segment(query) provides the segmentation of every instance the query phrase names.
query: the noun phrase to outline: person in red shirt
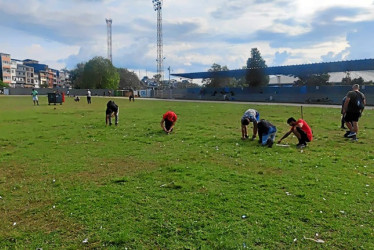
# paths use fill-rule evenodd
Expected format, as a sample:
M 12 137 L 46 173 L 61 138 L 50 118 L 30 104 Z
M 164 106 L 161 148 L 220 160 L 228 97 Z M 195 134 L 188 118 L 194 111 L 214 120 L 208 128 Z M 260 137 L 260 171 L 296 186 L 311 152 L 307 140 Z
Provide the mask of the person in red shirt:
M 173 131 L 174 126 L 177 120 L 177 116 L 173 111 L 169 111 L 164 114 L 160 124 L 161 124 L 162 129 L 168 134 Z
M 285 134 L 278 142 L 278 143 L 282 143 L 280 142 L 287 137 L 292 133 L 298 138 L 299 142 L 297 145 L 298 148 L 302 148 L 306 147 L 307 143 L 312 141 L 313 137 L 312 131 L 309 125 L 302 119 L 297 120 L 297 121 L 292 117 L 287 120 L 287 122 L 291 127 L 290 131 Z

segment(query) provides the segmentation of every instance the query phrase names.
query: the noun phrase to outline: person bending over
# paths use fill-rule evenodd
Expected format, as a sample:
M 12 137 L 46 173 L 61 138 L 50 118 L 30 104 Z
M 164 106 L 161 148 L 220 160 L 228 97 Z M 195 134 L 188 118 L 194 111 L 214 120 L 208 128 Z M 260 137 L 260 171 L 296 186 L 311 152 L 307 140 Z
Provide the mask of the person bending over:
M 285 134 L 277 143 L 281 143 L 282 140 L 286 138 L 292 133 L 298 138 L 299 142 L 297 145 L 297 148 L 302 148 L 306 147 L 307 143 L 307 142 L 311 142 L 313 138 L 312 131 L 309 125 L 302 119 L 297 120 L 297 121 L 292 117 L 287 120 L 287 122 L 291 127 L 290 131 Z
M 172 111 L 167 111 L 163 116 L 162 120 L 161 120 L 160 124 L 163 130 L 168 134 L 173 131 L 174 126 L 177 120 L 177 115 Z
M 275 140 L 275 136 L 277 131 L 275 126 L 269 122 L 263 119 L 262 119 L 258 122 L 257 127 L 258 127 L 259 143 L 260 143 L 264 146 L 272 147 L 273 144 Z
M 256 137 L 257 133 L 257 122 L 259 121 L 260 117 L 260 116 L 259 112 L 253 109 L 248 109 L 244 114 L 241 119 L 242 141 L 243 140 L 248 139 L 248 132 L 247 127 L 251 121 L 253 124 L 253 132 L 252 139 L 253 141 Z
M 114 117 L 115 117 L 115 124 L 117 127 L 118 123 L 119 107 L 114 103 L 115 102 L 110 100 L 107 104 L 106 115 L 106 124 L 107 126 L 109 122 L 110 127 L 112 125 L 112 121 L 111 118 Z

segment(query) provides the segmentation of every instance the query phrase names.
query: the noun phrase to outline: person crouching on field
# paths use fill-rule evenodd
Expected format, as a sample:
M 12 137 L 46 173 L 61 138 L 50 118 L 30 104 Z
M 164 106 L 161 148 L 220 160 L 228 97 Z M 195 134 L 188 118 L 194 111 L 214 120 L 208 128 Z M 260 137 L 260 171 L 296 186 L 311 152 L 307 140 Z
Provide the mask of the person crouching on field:
M 252 139 L 253 141 L 256 137 L 257 133 L 257 123 L 259 120 L 260 116 L 259 112 L 253 109 L 248 109 L 244 114 L 241 119 L 242 136 L 242 140 L 248 139 L 248 132 L 247 127 L 251 121 L 253 124 L 253 132 Z
M 257 123 L 259 139 L 259 143 L 261 143 L 263 147 L 264 146 L 272 147 L 273 144 L 275 139 L 276 131 L 277 131 L 275 126 L 269 122 L 263 119 L 262 119 Z
M 106 125 L 108 125 L 108 122 L 111 127 L 112 123 L 111 119 L 114 115 L 115 119 L 115 124 L 117 127 L 118 123 L 119 107 L 114 103 L 115 102 L 110 100 L 107 104 L 106 115 Z
M 297 120 L 297 121 L 292 117 L 287 120 L 287 122 L 291 127 L 290 131 L 285 134 L 277 143 L 281 143 L 282 140 L 286 138 L 292 133 L 298 138 L 299 142 L 297 145 L 297 148 L 302 148 L 306 147 L 307 143 L 307 142 L 311 142 L 313 138 L 312 131 L 309 125 L 302 119 Z
M 160 124 L 163 130 L 168 134 L 173 131 L 174 126 L 177 120 L 177 115 L 172 111 L 167 111 L 163 116 L 162 120 L 161 120 Z

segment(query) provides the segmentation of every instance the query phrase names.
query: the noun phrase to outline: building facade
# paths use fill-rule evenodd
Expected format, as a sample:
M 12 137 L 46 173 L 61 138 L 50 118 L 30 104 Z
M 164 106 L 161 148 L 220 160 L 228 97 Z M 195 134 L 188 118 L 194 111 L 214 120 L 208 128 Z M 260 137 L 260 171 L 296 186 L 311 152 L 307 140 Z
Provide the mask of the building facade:
M 11 59 L 10 54 L 0 53 L 0 79 L 5 83 L 9 85 L 13 84 L 12 83 L 11 74 Z

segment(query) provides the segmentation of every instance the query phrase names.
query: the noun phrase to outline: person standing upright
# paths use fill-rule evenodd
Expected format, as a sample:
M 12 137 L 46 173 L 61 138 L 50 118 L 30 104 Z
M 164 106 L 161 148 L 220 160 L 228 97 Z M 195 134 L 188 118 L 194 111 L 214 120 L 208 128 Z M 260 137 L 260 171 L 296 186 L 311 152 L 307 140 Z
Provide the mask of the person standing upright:
M 344 119 L 349 130 L 349 133 L 347 133 L 343 136 L 354 139 L 355 140 L 357 139 L 358 127 L 358 123 L 359 119 L 361 116 L 363 111 L 366 104 L 366 102 L 365 95 L 359 91 L 359 85 L 355 83 L 352 87 L 352 91 L 350 91 L 347 93 L 342 112 L 344 116 Z
M 87 103 L 90 104 L 91 104 L 91 92 L 88 88 L 87 93 Z
M 35 107 L 36 104 L 39 105 L 38 100 L 38 95 L 37 97 L 38 93 L 34 88 L 33 88 L 31 93 L 34 105 Z

